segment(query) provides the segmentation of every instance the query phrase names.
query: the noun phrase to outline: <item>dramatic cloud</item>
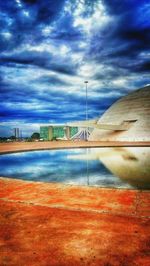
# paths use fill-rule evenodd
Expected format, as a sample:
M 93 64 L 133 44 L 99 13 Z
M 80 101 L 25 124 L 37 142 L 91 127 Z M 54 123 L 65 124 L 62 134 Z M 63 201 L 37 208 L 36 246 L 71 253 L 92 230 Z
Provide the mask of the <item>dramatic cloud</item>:
M 0 105 L 1 131 L 0 136 L 5 134 L 10 135 L 12 128 L 17 126 L 23 129 L 24 134 L 30 133 L 34 130 L 38 130 L 40 124 L 49 123 L 63 123 L 85 119 L 85 86 L 84 81 L 89 79 L 88 92 L 88 96 L 89 118 L 94 118 L 99 116 L 114 102 L 120 97 L 138 88 L 150 83 L 150 4 L 149 0 L 121 0 L 54 0 L 5 0 L 0 3 L 1 8 L 0 15 L 0 47 L 1 51 L 0 62 L 1 67 L 0 80 Z

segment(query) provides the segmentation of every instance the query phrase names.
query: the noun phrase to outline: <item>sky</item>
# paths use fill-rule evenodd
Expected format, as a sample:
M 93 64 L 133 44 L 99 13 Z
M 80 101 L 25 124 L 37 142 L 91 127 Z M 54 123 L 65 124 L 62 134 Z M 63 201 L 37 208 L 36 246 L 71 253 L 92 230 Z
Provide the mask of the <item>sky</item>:
M 40 125 L 57 123 L 56 124 L 85 120 L 85 108 L 86 102 L 85 95 L 85 80 L 89 80 L 88 87 L 88 115 L 90 119 L 100 117 L 111 104 L 121 97 L 128 93 L 144 86 L 150 83 L 150 0 L 144 0 L 42 0 L 6 0 L 0 2 L 0 119 L 0 136 L 8 136 L 13 135 L 13 128 L 18 127 L 22 130 L 23 135 L 29 135 L 33 132 L 38 131 Z

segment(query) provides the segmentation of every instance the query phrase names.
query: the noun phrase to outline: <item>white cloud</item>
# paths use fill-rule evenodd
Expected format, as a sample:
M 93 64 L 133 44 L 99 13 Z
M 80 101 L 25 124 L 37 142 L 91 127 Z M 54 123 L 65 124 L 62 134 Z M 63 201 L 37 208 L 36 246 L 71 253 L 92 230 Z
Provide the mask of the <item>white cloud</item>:
M 25 10 L 23 10 L 22 13 L 25 17 L 29 17 L 30 13 L 29 15 L 29 11 Z
M 62 45 L 60 45 L 59 49 L 59 53 L 63 56 L 64 56 L 68 53 L 69 53 L 70 50 L 68 46 L 64 44 Z
M 85 2 L 80 2 L 77 7 L 73 15 L 74 15 L 74 27 L 81 27 L 84 32 L 88 35 L 93 34 L 93 32 L 102 27 L 104 27 L 104 25 L 110 21 L 110 15 L 108 16 L 105 9 L 104 4 L 103 6 L 102 1 L 99 1 L 95 6 L 93 14 L 90 16 L 85 17 L 86 11 L 85 9 L 86 7 L 84 3 Z
M 18 7 L 22 7 L 22 4 L 20 0 L 15 0 L 18 6 Z
M 46 27 L 42 28 L 41 33 L 42 31 L 43 36 L 47 37 L 52 33 L 53 29 L 53 27 L 48 25 L 49 26 L 44 26 Z
M 86 48 L 87 44 L 87 42 L 79 42 L 79 48 Z
M 117 86 L 118 87 L 123 86 L 123 87 L 127 85 L 127 79 L 125 78 L 118 78 L 114 80 L 113 79 L 112 84 L 113 86 Z
M 79 75 L 86 79 L 89 78 L 90 78 L 95 74 L 97 70 L 96 67 L 97 69 L 96 65 L 91 62 L 92 63 L 88 62 L 83 62 L 83 63 L 79 69 L 78 70 Z
M 9 32 L 2 32 L 1 34 L 4 38 L 8 40 L 12 38 L 12 34 Z
M 22 49 L 22 51 L 42 52 L 49 53 L 51 55 L 55 56 L 59 58 L 64 57 L 69 54 L 69 53 L 71 50 L 69 46 L 65 44 L 61 44 L 58 40 L 58 43 L 57 41 L 53 42 L 52 40 L 50 41 L 40 43 L 42 44 L 36 45 L 29 45 L 29 44 L 25 46 L 24 46 L 20 49 L 18 51 L 19 53 Z

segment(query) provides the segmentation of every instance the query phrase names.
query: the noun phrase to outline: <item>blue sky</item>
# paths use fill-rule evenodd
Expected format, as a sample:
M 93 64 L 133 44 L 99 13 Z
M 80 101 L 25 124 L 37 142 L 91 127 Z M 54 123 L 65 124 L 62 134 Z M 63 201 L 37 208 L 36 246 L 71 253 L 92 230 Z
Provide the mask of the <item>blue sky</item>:
M 31 132 L 38 131 L 41 124 L 59 123 L 63 123 L 85 119 L 85 80 L 89 80 L 88 89 L 88 107 L 89 118 L 99 117 L 109 106 L 119 98 L 129 92 L 144 86 L 150 82 L 150 0 L 144 0 L 54 0 L 6 0 L 0 2 L 0 47 L 1 51 L 0 60 L 0 118 L 1 122 L 0 129 L 0 136 L 7 135 L 12 135 L 11 129 L 15 127 L 22 129 L 24 135 L 31 134 Z

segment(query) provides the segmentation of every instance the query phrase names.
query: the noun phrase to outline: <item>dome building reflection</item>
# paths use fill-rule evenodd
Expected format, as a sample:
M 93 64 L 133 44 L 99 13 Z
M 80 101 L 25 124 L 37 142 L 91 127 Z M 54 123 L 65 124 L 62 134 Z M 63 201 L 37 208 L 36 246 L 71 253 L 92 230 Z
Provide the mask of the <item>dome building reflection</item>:
M 136 188 L 143 189 L 150 189 L 150 148 L 143 148 L 130 147 L 126 148 L 111 148 L 100 149 L 96 152 L 96 156 L 114 175 L 118 177 L 123 181 L 127 183 Z
M 100 148 L 86 149 L 89 151 L 85 154 L 78 155 L 74 154 L 74 155 L 70 157 L 74 160 L 83 160 L 88 161 L 88 166 L 89 178 L 91 173 L 90 165 L 90 161 L 94 161 L 97 160 L 105 166 L 110 172 L 110 173 L 119 178 L 121 182 L 130 186 L 126 187 L 138 189 L 143 189 L 145 190 L 150 189 L 150 147 L 128 147 L 126 148 Z M 99 173 L 99 178 L 94 185 L 101 186 L 101 173 Z M 93 179 L 92 181 L 90 177 L 89 183 L 93 185 Z

